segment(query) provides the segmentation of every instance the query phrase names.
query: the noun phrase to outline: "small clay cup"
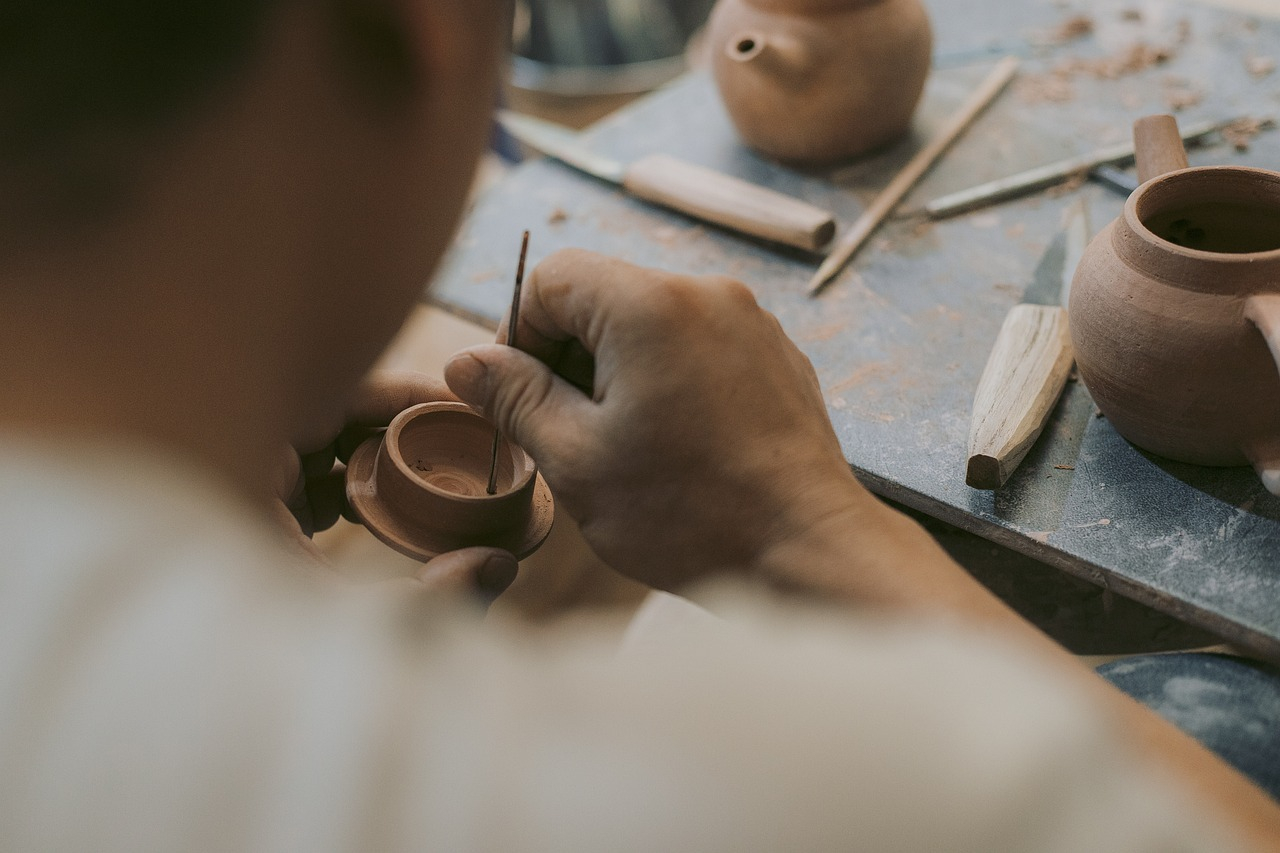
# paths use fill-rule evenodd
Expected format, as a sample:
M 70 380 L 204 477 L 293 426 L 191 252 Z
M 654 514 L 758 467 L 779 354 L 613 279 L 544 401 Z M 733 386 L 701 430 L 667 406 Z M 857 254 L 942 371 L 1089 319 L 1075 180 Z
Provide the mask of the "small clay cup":
M 1269 490 L 1280 495 L 1280 226 L 1280 173 L 1241 167 L 1187 167 L 1176 125 L 1170 117 L 1147 117 L 1135 126 L 1140 170 L 1148 178 L 1129 198 L 1122 216 L 1100 233 L 1088 247 L 1075 275 L 1070 298 L 1070 325 L 1079 371 L 1098 406 L 1118 432 L 1138 447 L 1177 461 L 1214 466 L 1254 465 Z
M 396 551 L 424 561 L 446 552 L 476 545 L 503 548 L 522 560 L 543 544 L 553 523 L 554 505 L 550 491 L 528 454 L 502 437 L 499 442 L 496 494 L 487 494 L 494 426 L 463 404 L 442 402 L 417 405 L 399 413 L 384 433 L 361 444 L 350 459 L 346 477 L 347 498 L 353 510 L 373 534 Z

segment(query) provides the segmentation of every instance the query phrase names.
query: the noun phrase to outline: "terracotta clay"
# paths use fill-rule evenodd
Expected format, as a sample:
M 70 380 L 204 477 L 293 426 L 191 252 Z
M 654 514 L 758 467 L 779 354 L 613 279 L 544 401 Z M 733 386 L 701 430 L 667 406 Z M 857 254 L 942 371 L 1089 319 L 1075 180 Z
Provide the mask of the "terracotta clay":
M 501 547 L 521 559 L 535 551 L 545 540 L 553 522 L 554 508 L 550 490 L 523 449 L 500 440 L 496 495 L 487 495 L 494 427 L 468 407 L 459 403 L 431 403 L 410 407 L 395 418 L 384 434 L 365 441 L 350 458 L 346 482 L 348 500 L 356 514 L 374 535 L 399 552 L 424 561 L 445 552 L 472 546 Z
M 921 96 L 931 65 L 932 30 L 921 0 L 720 0 L 711 16 L 707 38 L 722 98 L 742 138 L 752 147 L 781 161 L 820 165 L 855 157 L 889 142 L 906 132 Z
M 1144 450 L 1179 461 L 1216 466 L 1254 464 L 1269 489 L 1280 495 L 1280 214 L 1280 173 L 1241 167 L 1182 168 L 1156 175 L 1161 166 L 1185 164 L 1175 122 L 1169 117 L 1151 117 L 1134 126 L 1141 173 L 1154 175 L 1129 197 L 1122 216 L 1094 238 L 1077 269 L 1070 298 L 1070 323 L 1079 371 L 1102 412 L 1122 435 Z

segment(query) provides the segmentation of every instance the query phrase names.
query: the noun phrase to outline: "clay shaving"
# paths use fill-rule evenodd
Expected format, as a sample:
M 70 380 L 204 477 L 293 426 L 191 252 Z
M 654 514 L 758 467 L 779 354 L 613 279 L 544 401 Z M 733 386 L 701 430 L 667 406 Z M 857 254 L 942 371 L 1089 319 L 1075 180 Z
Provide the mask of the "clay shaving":
M 1224 127 L 1221 132 L 1223 139 L 1233 146 L 1239 153 L 1248 151 L 1252 139 L 1262 131 L 1272 129 L 1277 125 L 1273 119 L 1259 119 L 1246 117 L 1237 120 Z
M 1168 46 L 1153 45 L 1143 42 L 1138 42 L 1108 57 L 1087 59 L 1081 58 L 1071 58 L 1060 64 L 1052 73 L 1078 74 L 1087 75 L 1102 79 L 1116 79 L 1144 71 L 1154 66 L 1166 63 L 1176 55 L 1176 50 Z
M 1254 78 L 1261 78 L 1270 75 L 1275 69 L 1277 64 L 1275 59 L 1269 57 L 1249 56 L 1244 61 L 1247 72 Z
M 1178 112 L 1198 104 L 1204 99 L 1204 92 L 1193 85 L 1184 78 L 1169 75 L 1164 78 L 1163 98 L 1171 111 Z
M 1019 95 L 1028 103 L 1049 102 L 1065 102 L 1074 100 L 1075 94 L 1073 82 L 1076 77 L 1089 76 L 1098 79 L 1114 80 L 1144 71 L 1154 66 L 1165 64 L 1175 56 L 1177 51 L 1174 47 L 1154 45 L 1143 42 L 1139 42 L 1106 57 L 1090 58 L 1073 57 L 1065 59 L 1046 74 L 1026 76 L 1019 87 Z
M 1037 38 L 1037 42 L 1046 46 L 1064 44 L 1084 37 L 1093 33 L 1095 29 L 1094 19 L 1086 15 L 1076 15 L 1063 21 L 1051 30 L 1042 34 Z

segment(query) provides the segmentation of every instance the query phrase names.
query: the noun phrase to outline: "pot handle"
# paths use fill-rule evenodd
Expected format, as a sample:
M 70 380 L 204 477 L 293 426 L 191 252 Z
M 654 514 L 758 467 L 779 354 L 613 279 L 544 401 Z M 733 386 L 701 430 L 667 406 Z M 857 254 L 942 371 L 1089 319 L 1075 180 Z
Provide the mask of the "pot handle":
M 1137 120 L 1133 128 L 1135 151 L 1138 170 L 1138 179 L 1142 183 L 1169 172 L 1187 168 L 1189 164 L 1176 119 L 1170 114 L 1146 116 Z
M 1255 325 L 1264 338 L 1280 370 L 1280 293 L 1263 293 L 1249 297 L 1245 302 L 1244 317 Z M 1280 496 L 1280 436 L 1275 436 L 1254 443 L 1246 452 L 1267 489 L 1273 494 Z

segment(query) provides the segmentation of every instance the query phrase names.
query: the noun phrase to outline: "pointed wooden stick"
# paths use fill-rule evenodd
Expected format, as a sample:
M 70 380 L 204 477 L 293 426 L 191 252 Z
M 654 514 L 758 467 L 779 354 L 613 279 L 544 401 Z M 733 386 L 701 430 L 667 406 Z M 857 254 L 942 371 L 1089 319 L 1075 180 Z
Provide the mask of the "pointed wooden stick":
M 875 200 L 870 207 L 839 240 L 810 283 L 809 296 L 815 296 L 838 274 L 897 205 L 974 120 L 1003 90 L 1012 79 L 1019 65 L 1018 58 L 1009 56 L 998 63 L 983 83 L 951 118 L 939 134 L 907 164 Z
M 506 344 L 512 347 L 516 346 L 516 337 L 523 281 L 530 237 L 530 231 L 524 231 L 523 238 L 509 318 L 508 332 Z M 501 436 L 500 430 L 495 429 L 493 442 L 491 467 L 487 487 L 487 495 L 496 495 L 497 487 L 498 458 Z

